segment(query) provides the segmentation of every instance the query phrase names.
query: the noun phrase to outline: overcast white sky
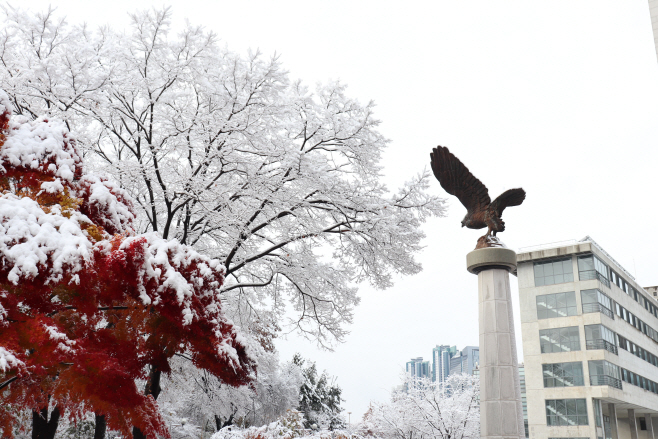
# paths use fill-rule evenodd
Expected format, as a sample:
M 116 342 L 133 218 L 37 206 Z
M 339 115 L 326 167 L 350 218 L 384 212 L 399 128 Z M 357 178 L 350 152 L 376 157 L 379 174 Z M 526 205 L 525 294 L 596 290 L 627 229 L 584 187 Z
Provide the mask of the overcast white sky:
M 250 48 L 278 54 L 291 75 L 309 84 L 336 78 L 349 85 L 348 93 L 362 101 L 375 100 L 382 133 L 392 140 L 384 161 L 386 177 L 392 189 L 428 165 L 430 149 L 438 144 L 448 146 L 488 187 L 493 198 L 507 188 L 523 186 L 529 195 L 523 205 L 504 212 L 508 230 L 499 236 L 512 249 L 590 235 L 644 285 L 658 285 L 658 147 L 658 73 L 647 0 L 393 1 L 223 1 L 171 0 L 164 2 L 114 0 L 110 2 L 30 0 L 21 4 L 40 11 L 51 4 L 72 23 L 127 25 L 127 12 L 143 7 L 172 5 L 175 22 L 191 21 L 214 30 L 231 50 L 244 53 Z M 435 344 L 478 345 L 477 278 L 465 270 L 465 256 L 482 232 L 458 228 L 465 209 L 451 198 L 449 216 L 426 223 L 426 248 L 419 256 L 425 270 L 417 276 L 399 279 L 393 288 L 381 292 L 364 285 L 349 337 L 332 352 L 320 352 L 314 345 L 291 336 L 277 344 L 284 360 L 299 352 L 336 377 L 354 421 L 364 413 L 370 400 L 386 400 L 408 359 L 419 356 L 429 358 Z M 516 297 L 518 335 L 518 301 L 515 278 L 512 293 Z M 446 196 L 437 181 L 432 190 Z

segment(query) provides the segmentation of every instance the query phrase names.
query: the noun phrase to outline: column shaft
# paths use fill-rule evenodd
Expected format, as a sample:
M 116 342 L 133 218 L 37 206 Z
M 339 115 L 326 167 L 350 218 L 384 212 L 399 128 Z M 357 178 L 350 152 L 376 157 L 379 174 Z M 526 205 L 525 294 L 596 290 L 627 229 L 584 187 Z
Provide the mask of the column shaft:
M 481 271 L 478 275 L 479 299 L 479 322 L 481 406 L 481 439 L 515 438 L 525 438 L 516 346 L 513 319 L 512 305 L 508 270 L 493 268 Z
M 610 421 L 611 435 L 612 439 L 619 439 L 618 430 L 618 424 L 616 411 L 616 407 L 614 403 L 609 403 L 607 404 Z
M 628 419 L 630 431 L 631 439 L 638 439 L 638 431 L 636 418 L 634 409 L 628 409 Z
M 650 439 L 655 439 L 654 431 L 653 426 L 652 419 L 652 415 L 648 413 L 644 415 L 647 433 L 647 438 Z

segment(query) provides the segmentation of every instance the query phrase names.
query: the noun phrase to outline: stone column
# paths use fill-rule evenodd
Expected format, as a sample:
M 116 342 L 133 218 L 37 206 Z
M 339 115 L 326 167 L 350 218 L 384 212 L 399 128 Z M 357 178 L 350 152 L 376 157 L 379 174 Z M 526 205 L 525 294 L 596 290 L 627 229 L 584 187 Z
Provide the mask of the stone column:
M 643 416 L 645 416 L 645 421 L 647 433 L 647 438 L 650 439 L 655 439 L 655 437 L 652 420 L 652 414 L 648 413 L 647 413 Z
M 628 419 L 631 439 L 638 439 L 638 433 L 637 422 L 634 409 L 628 409 Z
M 616 407 L 614 403 L 608 403 L 607 405 L 608 409 L 608 413 L 610 420 L 611 435 L 612 439 L 619 439 L 618 432 L 618 424 L 616 411 Z
M 509 271 L 516 269 L 516 254 L 511 250 L 500 246 L 473 250 L 467 256 L 467 271 L 478 275 L 479 305 L 480 388 L 480 412 L 481 418 L 480 435 L 482 439 L 521 439 L 525 438 L 518 366 L 509 277 Z

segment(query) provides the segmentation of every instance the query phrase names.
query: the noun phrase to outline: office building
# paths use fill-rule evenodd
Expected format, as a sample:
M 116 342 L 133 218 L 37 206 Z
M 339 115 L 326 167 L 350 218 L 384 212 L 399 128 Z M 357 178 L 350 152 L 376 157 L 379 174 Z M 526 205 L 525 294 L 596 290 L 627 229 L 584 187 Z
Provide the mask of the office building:
M 406 364 L 406 373 L 413 378 L 431 378 L 430 367 L 429 361 L 423 361 L 423 357 L 419 357 L 417 358 L 413 358 L 408 362 Z
M 632 276 L 591 238 L 587 237 L 580 241 L 562 245 L 541 247 L 517 254 L 517 270 L 519 289 L 529 432 L 530 439 L 573 438 L 654 439 L 653 431 L 658 425 L 658 314 L 658 303 Z
M 464 373 L 472 375 L 475 367 L 479 362 L 479 347 L 475 346 L 469 346 L 460 351 L 457 351 L 450 360 L 450 375 Z
M 443 383 L 450 372 L 450 360 L 457 352 L 456 346 L 438 345 L 432 350 L 432 381 Z

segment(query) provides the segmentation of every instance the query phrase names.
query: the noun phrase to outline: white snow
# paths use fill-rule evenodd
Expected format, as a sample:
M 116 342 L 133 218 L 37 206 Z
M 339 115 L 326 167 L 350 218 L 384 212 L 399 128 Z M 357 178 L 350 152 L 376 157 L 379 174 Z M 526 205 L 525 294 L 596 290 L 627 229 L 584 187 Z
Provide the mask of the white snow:
M 81 157 L 75 147 L 68 130 L 63 122 L 56 120 L 49 120 L 43 117 L 33 121 L 27 121 L 23 118 L 13 117 L 10 121 L 9 132 L 0 153 L 0 160 L 12 166 L 36 169 L 41 165 L 52 161 L 48 168 L 54 175 L 70 182 L 74 178 L 76 167 L 81 166 Z M 0 166 L 2 173 L 6 172 L 5 167 Z
M 82 269 L 85 262 L 90 260 L 93 246 L 80 228 L 79 220 L 87 218 L 82 215 L 74 215 L 70 218 L 45 212 L 37 202 L 29 198 L 20 198 L 12 194 L 2 194 L 0 198 L 0 257 L 2 263 L 12 267 L 7 278 L 16 285 L 22 277 L 35 277 L 45 270 L 49 270 L 46 282 L 60 280 L 65 270 L 75 273 Z
M 22 366 L 25 364 L 23 362 L 17 359 L 15 355 L 11 352 L 0 346 L 0 371 L 4 372 L 12 368 Z
M 0 115 L 5 113 L 6 112 L 10 114 L 11 114 L 13 108 L 10 101 L 8 96 L 4 90 L 0 89 Z
M 105 220 L 114 226 L 117 230 L 125 230 L 134 219 L 134 216 L 129 207 L 125 203 L 119 200 L 115 194 L 121 194 L 125 200 L 128 197 L 124 190 L 117 185 L 109 181 L 103 180 L 96 176 L 87 174 L 80 179 L 80 184 L 84 186 L 88 186 L 90 191 L 89 200 L 90 206 L 104 213 Z

